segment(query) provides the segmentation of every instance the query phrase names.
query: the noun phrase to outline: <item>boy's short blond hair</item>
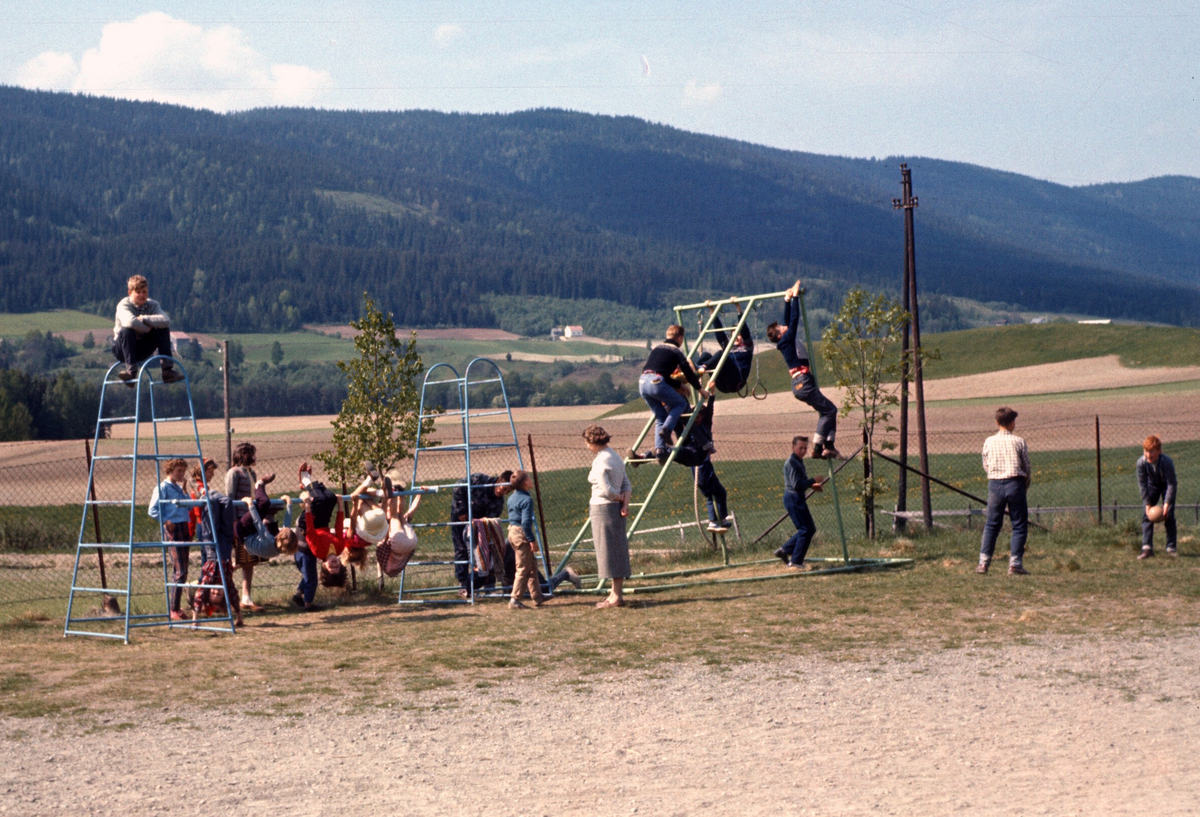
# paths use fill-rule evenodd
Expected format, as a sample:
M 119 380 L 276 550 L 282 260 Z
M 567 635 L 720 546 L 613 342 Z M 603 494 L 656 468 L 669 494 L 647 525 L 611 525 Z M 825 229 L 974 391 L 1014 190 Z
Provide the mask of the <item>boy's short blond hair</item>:
M 130 277 L 127 281 L 127 291 L 131 293 L 137 291 L 148 289 L 148 280 L 143 276 L 139 274 Z

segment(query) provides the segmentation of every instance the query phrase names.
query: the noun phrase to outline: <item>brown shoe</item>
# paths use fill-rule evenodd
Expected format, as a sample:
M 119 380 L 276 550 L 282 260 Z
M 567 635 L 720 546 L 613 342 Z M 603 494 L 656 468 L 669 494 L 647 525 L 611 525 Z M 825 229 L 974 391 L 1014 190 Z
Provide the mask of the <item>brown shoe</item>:
M 1137 558 L 1139 560 L 1143 560 L 1154 557 L 1154 551 L 1149 548 L 1143 548 Z
M 977 565 L 975 572 L 978 574 L 987 574 L 989 567 L 989 563 L 986 562 L 982 562 Z
M 1009 575 L 1029 575 L 1029 572 L 1020 565 L 1010 565 L 1008 572 Z

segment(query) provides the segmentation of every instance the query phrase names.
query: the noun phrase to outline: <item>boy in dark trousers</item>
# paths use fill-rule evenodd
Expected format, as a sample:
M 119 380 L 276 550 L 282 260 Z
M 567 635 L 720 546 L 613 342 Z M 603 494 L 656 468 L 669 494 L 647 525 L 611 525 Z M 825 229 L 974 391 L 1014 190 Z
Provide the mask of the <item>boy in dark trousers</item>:
M 785 306 L 782 323 L 774 322 L 767 327 L 767 336 L 782 354 L 790 373 L 793 396 L 813 408 L 819 415 L 816 430 L 813 436 L 813 458 L 840 458 L 834 442 L 838 409 L 819 389 L 810 366 L 809 352 L 803 339 L 799 337 L 801 312 L 799 301 L 800 282 L 798 280 L 784 297 Z
M 149 298 L 147 278 L 135 274 L 127 280 L 127 297 L 119 302 L 116 309 L 113 339 L 113 353 L 115 358 L 125 365 L 117 374 L 121 380 L 132 383 L 138 375 L 139 364 L 153 356 L 160 355 L 164 357 L 161 365 L 163 383 L 173 383 L 184 379 L 184 375 L 175 369 L 171 355 L 170 319 L 157 301 Z
M 1166 551 L 1169 556 L 1177 556 L 1177 530 L 1174 509 L 1177 490 L 1177 480 L 1172 458 L 1162 453 L 1162 441 L 1155 435 L 1149 435 L 1143 443 L 1143 455 L 1137 460 L 1136 471 L 1139 489 L 1145 509 L 1142 522 L 1143 546 L 1138 559 L 1143 560 L 1154 556 L 1153 545 L 1154 522 L 1150 517 L 1152 510 L 1162 501 L 1161 517 L 1166 533 Z
M 1023 562 L 1028 526 L 1027 492 L 1032 472 L 1026 441 L 1012 433 L 1018 413 L 1009 407 L 1001 407 L 994 413 L 998 432 L 986 439 L 982 451 L 982 463 L 988 478 L 988 500 L 986 520 L 982 537 L 980 559 L 976 573 L 987 574 L 1007 508 L 1012 528 L 1009 567 L 1009 575 L 1027 575 Z
M 805 557 L 817 528 L 807 505 L 805 493 L 810 487 L 820 492 L 826 479 L 822 477 L 808 478 L 803 460 L 808 450 L 808 436 L 798 435 L 792 439 L 792 453 L 784 465 L 785 488 L 784 495 L 784 506 L 797 531 L 775 554 L 786 562 L 788 569 L 803 570 Z
M 689 405 L 688 400 L 677 391 L 681 383 L 672 376 L 678 369 L 690 385 L 698 391 L 702 398 L 710 397 L 710 393 L 703 388 L 691 364 L 681 350 L 684 340 L 683 326 L 672 325 L 667 328 L 664 342 L 653 348 L 645 363 L 639 383 L 639 393 L 655 416 L 655 434 L 654 441 L 655 455 L 661 464 L 666 462 L 672 434 Z
M 729 343 L 729 338 L 719 316 L 713 319 L 712 328 L 718 330 L 714 336 L 721 348 L 716 352 L 703 352 L 697 359 L 698 371 L 702 373 L 713 373 L 709 385 L 722 393 L 737 393 L 746 386 L 753 363 L 754 341 L 748 325 L 744 324 L 741 330 L 734 340 L 725 364 L 719 370 L 713 371 L 719 361 L 724 350 Z M 740 304 L 737 308 L 740 317 L 741 311 Z

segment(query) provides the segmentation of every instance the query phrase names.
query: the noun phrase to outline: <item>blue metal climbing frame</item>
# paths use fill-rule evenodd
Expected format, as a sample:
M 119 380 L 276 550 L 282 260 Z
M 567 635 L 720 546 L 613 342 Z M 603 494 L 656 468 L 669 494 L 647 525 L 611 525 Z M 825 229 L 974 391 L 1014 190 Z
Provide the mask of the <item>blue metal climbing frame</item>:
M 468 559 L 410 561 L 401 574 L 398 598 L 399 604 L 442 603 L 474 603 L 479 596 L 497 595 L 512 588 L 482 588 L 475 586 L 478 572 L 476 530 L 471 492 L 472 452 L 488 450 L 512 450 L 516 456 L 516 470 L 524 470 L 523 459 L 501 370 L 493 360 L 481 357 L 470 360 L 462 376 L 451 364 L 437 363 L 427 371 L 423 382 L 419 413 L 417 441 L 413 454 L 413 475 L 409 493 L 422 493 L 418 486 L 426 485 L 434 492 L 461 488 L 467 492 L 467 519 L 415 524 L 413 528 L 465 528 L 468 547 Z M 456 567 L 467 566 L 470 576 L 465 599 L 458 597 L 459 585 L 405 589 L 405 580 L 410 567 Z M 421 478 L 421 466 L 433 454 L 455 454 L 460 452 L 463 458 L 464 480 L 438 484 Z M 500 415 L 507 416 L 511 442 L 479 442 L 472 438 L 471 421 L 479 418 Z M 424 445 L 435 420 L 444 420 L 457 417 L 462 443 Z M 479 399 L 479 388 L 498 383 L 502 406 L 472 408 L 472 398 Z M 440 391 L 448 386 L 457 398 L 457 408 L 446 406 L 436 410 L 429 404 L 432 390 Z M 542 550 L 535 541 L 536 558 L 544 576 L 549 576 Z M 543 535 L 535 519 L 535 536 L 539 538 Z M 437 598 L 448 594 L 455 594 L 450 598 Z
M 149 461 L 154 463 L 157 486 L 163 481 L 162 462 L 180 457 L 202 463 L 202 455 L 187 371 L 176 360 L 155 355 L 140 366 L 136 380 L 124 381 L 114 377 L 120 362 L 109 369 L 102 383 L 100 404 L 93 443 L 94 455 L 89 466 L 88 489 L 84 499 L 81 525 L 68 602 L 64 636 L 73 635 L 118 639 L 129 643 L 131 629 L 158 626 L 193 629 L 192 621 L 171 620 L 171 597 L 174 589 L 225 589 L 224 563 L 217 557 L 219 585 L 176 584 L 170 573 L 170 556 L 160 511 L 158 541 L 140 541 L 137 532 L 137 513 L 147 508 L 138 506 L 138 464 Z M 164 612 L 134 612 L 135 556 L 156 552 L 162 556 Z M 100 551 L 120 554 L 125 560 L 125 588 L 99 587 L 79 583 L 81 560 Z M 106 543 L 88 540 L 88 517 L 93 507 L 128 507 L 128 536 L 122 541 Z M 96 483 L 97 462 L 130 462 L 129 499 L 97 498 Z M 191 423 L 194 451 L 164 453 L 161 445 L 159 424 Z M 158 417 L 155 406 L 155 389 L 183 387 L 187 395 L 187 413 L 179 416 Z M 105 615 L 103 600 L 96 614 L 75 615 L 75 605 L 84 603 L 82 597 L 125 598 L 124 612 L 117 615 Z M 108 451 L 117 443 L 105 434 L 107 427 L 131 423 L 134 429 L 131 453 L 102 454 L 101 445 Z M 197 629 L 231 633 L 235 630 L 230 601 L 225 597 L 225 616 L 206 619 Z M 134 399 L 133 413 L 106 417 L 106 407 L 125 401 L 113 398 L 129 388 Z M 161 364 L 170 361 L 185 377 L 177 384 L 166 384 L 152 376 Z M 172 504 L 187 507 L 201 506 L 208 517 L 208 529 L 215 532 L 211 511 L 206 500 L 164 500 L 159 497 L 159 510 Z M 217 546 L 214 542 L 200 541 L 187 544 L 200 546 L 204 552 Z M 143 441 L 144 426 L 148 422 L 152 432 L 150 441 Z M 152 442 L 154 453 L 142 453 L 144 442 Z

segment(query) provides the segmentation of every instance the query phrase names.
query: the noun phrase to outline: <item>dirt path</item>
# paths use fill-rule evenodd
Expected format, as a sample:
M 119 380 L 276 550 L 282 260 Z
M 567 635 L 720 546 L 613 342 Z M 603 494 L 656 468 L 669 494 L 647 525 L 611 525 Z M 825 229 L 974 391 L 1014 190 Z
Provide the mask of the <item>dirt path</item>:
M 7 719 L 0 721 L 6 763 L 0 769 L 0 813 L 40 814 L 436 814 L 545 815 L 686 814 L 1191 814 L 1200 802 L 1200 775 L 1193 760 L 1200 749 L 1200 702 L 1192 682 L 1200 653 L 1200 634 L 1127 640 L 1115 637 L 1042 640 L 1032 645 L 927 652 L 881 651 L 842 661 L 806 658 L 723 669 L 683 666 L 652 676 L 637 674 L 584 681 L 550 675 L 478 688 L 472 684 L 408 695 L 381 677 L 373 712 L 338 713 L 339 702 L 282 718 L 188 710 L 111 712 L 100 723 Z M 247 697 L 235 710 L 254 710 L 257 704 Z

